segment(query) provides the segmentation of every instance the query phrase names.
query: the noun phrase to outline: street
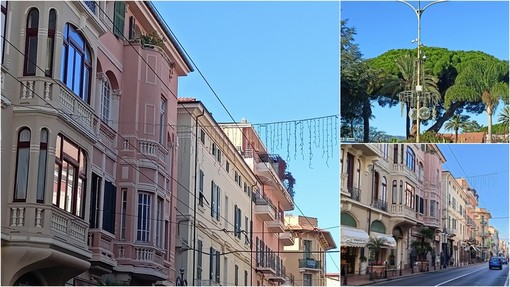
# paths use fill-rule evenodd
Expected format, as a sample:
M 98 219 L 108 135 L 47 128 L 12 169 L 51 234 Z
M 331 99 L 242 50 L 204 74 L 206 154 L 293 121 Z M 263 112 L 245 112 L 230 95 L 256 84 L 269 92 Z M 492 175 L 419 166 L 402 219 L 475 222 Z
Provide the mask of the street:
M 381 286 L 508 286 L 508 278 L 509 272 L 508 265 L 503 265 L 503 269 L 501 270 L 496 269 L 490 270 L 487 263 L 482 263 L 455 269 L 440 270 L 419 275 L 398 279 L 391 280 L 372 285 Z

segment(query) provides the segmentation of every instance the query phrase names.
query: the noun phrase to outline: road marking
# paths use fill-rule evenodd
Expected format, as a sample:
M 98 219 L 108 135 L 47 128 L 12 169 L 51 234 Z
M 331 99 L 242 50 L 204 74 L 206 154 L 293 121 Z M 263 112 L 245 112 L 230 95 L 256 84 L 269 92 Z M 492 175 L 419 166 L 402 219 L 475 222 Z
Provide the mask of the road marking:
M 436 285 L 433 287 L 437 287 L 447 283 L 455 280 L 459 278 L 464 277 L 466 276 L 474 273 L 485 269 L 485 268 L 485 267 L 478 270 L 462 275 L 446 281 Z

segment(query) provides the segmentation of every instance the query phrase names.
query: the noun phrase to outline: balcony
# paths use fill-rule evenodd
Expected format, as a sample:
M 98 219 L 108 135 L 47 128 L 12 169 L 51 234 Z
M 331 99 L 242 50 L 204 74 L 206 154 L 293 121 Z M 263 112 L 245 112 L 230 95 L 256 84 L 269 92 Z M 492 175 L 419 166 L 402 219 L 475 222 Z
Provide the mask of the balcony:
M 283 220 L 283 218 L 276 218 L 275 220 L 271 221 L 266 221 L 266 226 L 269 232 L 276 233 L 281 233 L 285 232 L 285 226 Z
M 318 272 L 322 270 L 321 267 L 321 261 L 318 261 L 314 259 L 299 259 L 299 266 L 300 272 L 306 272 L 310 271 L 314 272 Z
M 408 179 L 412 180 L 414 184 L 418 184 L 418 180 L 417 176 L 415 172 L 409 169 L 406 164 L 393 164 L 392 176 L 393 175 L 403 175 L 407 177 Z
M 194 282 L 193 286 L 219 286 L 221 285 L 217 282 L 213 280 L 201 280 L 195 279 Z
M 446 231 L 449 237 L 453 237 L 456 236 L 456 229 L 450 228 L 445 228 Z
M 285 283 L 286 281 L 286 273 L 285 266 L 278 264 L 276 268 L 276 272 L 274 275 L 270 275 L 266 278 L 270 281 L 272 281 L 278 283 Z
M 439 219 L 435 217 L 428 216 L 424 216 L 423 219 L 423 221 L 424 225 L 439 228 L 441 225 L 441 223 Z
M 410 223 L 416 223 L 416 211 L 411 208 L 403 204 L 391 204 L 390 207 L 390 213 L 392 217 L 401 217 L 406 220 Z
M 294 239 L 293 234 L 289 231 L 285 231 L 287 232 L 281 233 L 279 235 L 279 239 L 283 246 L 290 246 L 294 245 Z
M 108 270 L 118 265 L 114 258 L 113 249 L 113 245 L 114 237 L 103 230 L 99 229 L 89 229 L 88 244 L 89 248 L 92 253 L 91 263 L 94 265 L 95 262 L 102 267 L 96 268 L 97 269 L 101 269 L 105 268 Z M 102 273 L 109 273 L 106 270 Z
M 86 136 L 92 141 L 97 141 L 99 132 L 98 120 L 91 106 L 77 96 L 62 83 L 45 77 L 37 77 L 25 77 L 21 78 L 20 97 L 16 102 L 18 110 L 22 110 L 26 107 L 33 111 L 39 110 L 44 113 L 52 113 L 57 115 L 67 123 Z
M 353 187 L 347 187 L 350 194 L 350 198 L 355 200 L 359 202 L 361 197 L 361 190 L 359 188 Z
M 373 204 L 372 205 L 373 207 L 381 210 L 387 212 L 388 208 L 387 210 L 387 202 L 382 200 L 374 200 Z
M 381 151 L 377 144 L 358 144 L 360 145 L 355 145 L 353 146 L 354 148 L 362 151 L 365 156 L 381 157 L 382 156 Z
M 276 209 L 274 205 L 266 198 L 258 193 L 254 193 L 255 197 L 254 200 L 255 204 L 254 209 L 254 214 L 264 221 L 274 221 L 276 218 Z
M 116 253 L 117 265 L 116 270 L 123 272 L 133 272 L 142 275 L 150 281 L 161 281 L 167 279 L 169 270 L 165 263 L 166 252 L 152 245 L 128 243 L 114 243 L 114 249 Z
M 276 273 L 275 267 L 269 264 L 262 262 L 263 263 L 257 262 L 257 264 L 255 268 L 256 271 L 267 275 L 268 276 L 274 276 Z

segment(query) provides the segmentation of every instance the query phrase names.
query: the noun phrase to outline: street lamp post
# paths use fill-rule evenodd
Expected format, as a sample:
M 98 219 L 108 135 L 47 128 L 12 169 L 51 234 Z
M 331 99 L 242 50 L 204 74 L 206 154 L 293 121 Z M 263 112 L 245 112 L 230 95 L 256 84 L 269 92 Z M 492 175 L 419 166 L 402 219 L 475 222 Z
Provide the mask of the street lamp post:
M 417 62 L 416 85 L 415 89 L 416 95 L 416 142 L 419 143 L 420 141 L 420 117 L 419 113 L 420 107 L 420 95 L 423 91 L 423 86 L 420 81 L 421 61 L 422 63 L 421 50 L 421 16 L 426 9 L 431 6 L 435 4 L 448 1 L 446 0 L 439 0 L 432 2 L 428 4 L 421 10 L 421 1 L 418 1 L 418 7 L 417 9 L 412 5 L 408 2 L 404 0 L 397 0 L 407 5 L 412 8 L 416 15 L 418 23 L 418 27 L 417 31 L 418 33 L 416 41 L 417 43 Z

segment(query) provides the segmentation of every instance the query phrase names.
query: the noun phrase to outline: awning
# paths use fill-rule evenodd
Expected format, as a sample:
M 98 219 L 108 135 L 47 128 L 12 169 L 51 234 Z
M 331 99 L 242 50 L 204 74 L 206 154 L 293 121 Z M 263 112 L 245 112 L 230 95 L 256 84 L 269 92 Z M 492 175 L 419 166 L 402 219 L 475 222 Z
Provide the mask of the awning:
M 386 239 L 387 243 L 386 244 L 387 247 L 385 248 L 396 249 L 396 242 L 392 235 L 390 235 L 374 232 L 370 232 L 372 233 L 378 238 L 382 238 Z
M 370 238 L 368 234 L 364 230 L 351 227 L 343 226 L 341 226 L 341 239 L 340 246 L 359 247 L 365 247 L 367 243 L 368 243 Z
M 475 245 L 469 245 L 477 252 L 481 251 L 474 246 Z

